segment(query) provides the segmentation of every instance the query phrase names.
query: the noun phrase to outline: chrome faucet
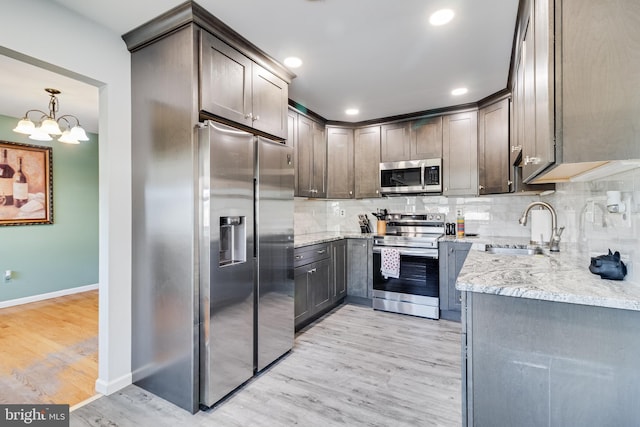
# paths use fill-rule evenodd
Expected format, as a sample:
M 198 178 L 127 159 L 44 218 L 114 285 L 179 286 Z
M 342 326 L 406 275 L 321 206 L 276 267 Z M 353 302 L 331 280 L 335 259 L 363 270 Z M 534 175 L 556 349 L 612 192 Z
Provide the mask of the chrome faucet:
M 564 229 L 564 227 L 557 228 L 557 215 L 553 207 L 549 204 L 545 202 L 537 201 L 529 204 L 524 211 L 519 220 L 519 223 L 524 226 L 528 225 L 527 224 L 527 220 L 529 212 L 532 208 L 536 206 L 540 206 L 549 210 L 551 214 L 551 233 L 550 246 L 549 250 L 553 252 L 559 252 L 559 246 L 561 235 Z

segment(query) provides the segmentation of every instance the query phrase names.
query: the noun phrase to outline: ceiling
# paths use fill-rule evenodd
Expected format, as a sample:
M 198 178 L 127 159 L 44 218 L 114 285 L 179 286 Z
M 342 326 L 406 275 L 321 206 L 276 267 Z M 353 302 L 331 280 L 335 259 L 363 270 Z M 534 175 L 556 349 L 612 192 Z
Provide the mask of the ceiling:
M 303 61 L 303 66 L 292 71 L 297 75 L 290 87 L 289 98 L 330 120 L 356 122 L 473 102 L 506 88 L 518 0 L 268 0 L 198 0 L 199 4 L 275 59 L 281 61 L 288 56 L 299 56 Z M 48 100 L 44 87 L 56 87 L 64 92 L 60 96 L 60 112 L 77 115 L 88 130 L 97 131 L 97 88 L 0 56 L 0 73 L 3 89 L 0 93 L 0 104 L 5 109 L 20 101 L 21 105 L 0 113 L 20 117 L 29 108 L 46 109 Z M 179 4 L 184 0 L 112 0 L 103 2 L 80 0 L 54 0 L 59 4 L 122 35 Z M 448 24 L 437 28 L 427 23 L 430 13 L 445 7 L 455 10 L 455 18 Z M 455 97 L 451 95 L 451 89 L 467 86 L 467 94 Z M 348 108 L 358 108 L 361 114 L 348 117 L 343 111 Z M 21 76 L 9 82 L 5 75 L 8 66 L 12 76 Z

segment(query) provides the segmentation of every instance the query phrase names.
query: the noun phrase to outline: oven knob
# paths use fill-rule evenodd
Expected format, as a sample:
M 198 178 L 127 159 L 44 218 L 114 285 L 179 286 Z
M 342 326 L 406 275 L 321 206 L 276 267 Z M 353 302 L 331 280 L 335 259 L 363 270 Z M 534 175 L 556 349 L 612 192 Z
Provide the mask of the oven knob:
M 440 216 L 439 214 L 435 216 L 436 221 L 441 221 L 442 217 L 441 219 L 441 214 Z

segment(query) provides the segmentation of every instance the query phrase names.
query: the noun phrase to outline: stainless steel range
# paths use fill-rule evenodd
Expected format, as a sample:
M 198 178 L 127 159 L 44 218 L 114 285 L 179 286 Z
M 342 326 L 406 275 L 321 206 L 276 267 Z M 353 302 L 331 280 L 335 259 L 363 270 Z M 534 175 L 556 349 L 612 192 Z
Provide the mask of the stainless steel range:
M 444 214 L 388 214 L 386 232 L 385 236 L 375 236 L 373 250 L 373 309 L 400 313 L 435 319 L 439 319 L 439 276 L 438 239 L 444 235 Z

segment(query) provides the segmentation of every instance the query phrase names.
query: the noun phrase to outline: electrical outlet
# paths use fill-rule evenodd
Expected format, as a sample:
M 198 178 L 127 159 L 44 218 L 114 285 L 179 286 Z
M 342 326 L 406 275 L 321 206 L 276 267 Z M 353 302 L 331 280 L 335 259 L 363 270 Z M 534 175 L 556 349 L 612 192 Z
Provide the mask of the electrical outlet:
M 339 212 L 339 216 L 342 217 L 346 217 L 346 213 L 345 209 L 341 209 Z
M 12 276 L 12 270 L 6 270 L 4 276 L 4 278 L 5 282 L 9 282 L 11 280 Z

